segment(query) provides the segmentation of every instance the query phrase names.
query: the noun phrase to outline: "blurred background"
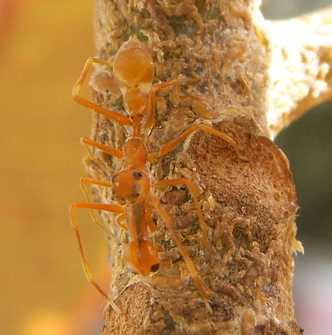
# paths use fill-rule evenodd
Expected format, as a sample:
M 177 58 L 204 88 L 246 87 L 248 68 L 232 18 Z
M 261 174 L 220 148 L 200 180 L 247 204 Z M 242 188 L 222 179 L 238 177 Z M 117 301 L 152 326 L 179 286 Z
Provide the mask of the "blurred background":
M 0 226 L 0 333 L 8 335 L 96 335 L 101 333 L 104 301 L 84 277 L 76 244 L 68 216 L 68 207 L 71 202 L 85 200 L 79 188 L 79 178 L 85 174 L 82 160 L 86 153 L 79 141 L 80 137 L 90 135 L 91 112 L 73 102 L 71 95 L 71 90 L 87 58 L 95 54 L 92 24 L 93 0 L 50 1 L 44 0 L 0 0 L 0 99 L 1 103 Z M 332 303 L 332 259 L 331 255 L 332 243 L 332 104 L 325 104 L 311 112 L 284 131 L 277 139 L 277 143 L 286 153 L 290 161 L 299 197 L 298 238 L 303 242 L 306 253 L 296 257 L 296 279 L 295 284 L 296 312 L 300 325 L 306 330 L 306 334 L 331 335 Z M 105 263 L 106 252 L 103 233 L 91 223 L 89 215 L 81 215 L 79 220 L 84 230 L 84 243 L 89 253 L 89 260 L 97 281 L 106 289 L 109 277 Z M 267 17 L 273 19 L 287 18 L 330 5 L 332 0 L 272 0 L 265 2 L 264 11 Z

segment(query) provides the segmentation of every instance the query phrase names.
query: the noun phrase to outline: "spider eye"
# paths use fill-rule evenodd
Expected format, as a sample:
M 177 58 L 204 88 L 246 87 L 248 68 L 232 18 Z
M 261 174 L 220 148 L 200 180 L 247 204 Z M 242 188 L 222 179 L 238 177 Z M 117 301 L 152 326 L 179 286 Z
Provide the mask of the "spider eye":
M 142 177 L 142 173 L 139 171 L 134 171 L 133 174 L 134 179 L 136 180 L 140 180 Z

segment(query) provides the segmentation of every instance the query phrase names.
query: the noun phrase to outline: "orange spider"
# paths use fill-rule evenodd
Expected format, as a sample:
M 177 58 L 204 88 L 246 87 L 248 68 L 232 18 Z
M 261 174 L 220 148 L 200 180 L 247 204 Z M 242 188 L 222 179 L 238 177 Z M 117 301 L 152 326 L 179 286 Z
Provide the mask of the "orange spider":
M 122 150 L 102 144 L 88 138 L 81 139 L 92 156 L 89 147 L 94 147 L 122 160 L 122 170 L 114 175 L 111 182 L 87 177 L 81 178 L 81 186 L 89 202 L 75 202 L 70 206 L 71 223 L 74 228 L 78 243 L 84 271 L 88 279 L 113 307 L 115 311 L 120 312 L 113 299 L 108 296 L 92 278 L 84 251 L 75 213 L 75 209 L 90 209 L 96 223 L 101 226 L 92 210 L 99 210 L 121 214 L 117 220 L 118 224 L 126 230 L 129 237 L 129 242 L 125 249 L 122 261 L 133 271 L 147 277 L 151 271 L 157 271 L 159 264 L 158 251 L 149 238 L 149 230 L 153 232 L 155 228 L 152 218 L 154 208 L 166 225 L 182 256 L 197 288 L 208 310 L 212 312 L 208 299 L 208 291 L 199 276 L 193 262 L 175 229 L 171 218 L 164 209 L 159 199 L 152 194 L 151 187 L 151 178 L 147 163 L 168 154 L 196 130 L 202 130 L 214 134 L 232 145 L 237 155 L 241 158 L 237 145 L 232 139 L 207 125 L 195 123 L 190 126 L 176 138 L 163 146 L 159 150 L 148 151 L 147 146 L 148 136 L 143 135 L 153 128 L 155 117 L 155 95 L 158 90 L 175 85 L 180 95 L 180 87 L 177 79 L 154 85 L 154 66 L 151 55 L 145 47 L 137 40 L 131 40 L 124 43 L 116 54 L 112 63 L 100 59 L 89 58 L 73 90 L 73 95 L 76 102 L 110 118 L 124 126 L 132 127 L 132 134 L 127 139 Z M 81 97 L 80 90 L 89 70 L 94 63 L 100 64 L 112 67 L 115 81 L 122 93 L 124 106 L 128 116 L 102 107 Z M 196 183 L 184 177 L 177 179 L 167 179 L 155 182 L 153 186 L 164 187 L 185 184 L 189 190 L 196 208 L 204 242 L 207 242 L 207 225 L 205 221 L 199 204 L 197 187 Z M 108 204 L 90 203 L 86 183 L 112 188 L 114 203 Z M 106 81 L 98 83 L 105 86 L 115 84 Z M 126 224 L 121 223 L 125 220 Z

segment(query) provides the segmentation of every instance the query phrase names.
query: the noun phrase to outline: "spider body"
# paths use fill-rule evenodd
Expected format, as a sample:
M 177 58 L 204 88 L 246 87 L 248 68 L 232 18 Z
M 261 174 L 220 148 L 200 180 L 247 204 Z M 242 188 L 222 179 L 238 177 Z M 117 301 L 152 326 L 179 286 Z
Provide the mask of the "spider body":
M 237 155 L 241 158 L 238 148 L 232 139 L 209 126 L 195 122 L 181 134 L 157 150 L 149 151 L 146 146 L 149 139 L 146 135 L 153 127 L 155 116 L 155 95 L 157 91 L 170 86 L 175 86 L 180 95 L 180 89 L 178 80 L 172 80 L 154 85 L 154 66 L 151 55 L 143 45 L 135 39 L 123 44 L 115 56 L 113 63 L 94 58 L 88 60 L 73 90 L 74 99 L 80 104 L 108 117 L 126 127 L 132 128 L 122 149 L 111 147 L 88 138 L 81 139 L 92 158 L 99 161 L 90 149 L 92 146 L 122 160 L 122 169 L 113 176 L 112 180 L 102 180 L 86 177 L 81 178 L 81 186 L 86 196 L 88 201 L 83 203 L 77 202 L 72 204 L 70 209 L 71 219 L 77 238 L 84 270 L 88 279 L 109 302 L 118 313 L 119 309 L 112 298 L 108 296 L 92 278 L 83 248 L 75 212 L 78 209 L 89 209 L 96 223 L 106 231 L 109 231 L 100 224 L 95 215 L 93 210 L 101 210 L 121 214 L 117 220 L 118 224 L 126 230 L 128 235 L 128 243 L 125 247 L 123 254 L 123 261 L 131 271 L 147 276 L 152 272 L 157 271 L 159 266 L 158 250 L 149 238 L 149 231 L 153 232 L 156 228 L 152 216 L 154 210 L 165 224 L 174 240 L 196 286 L 208 310 L 212 312 L 208 299 L 208 291 L 199 276 L 194 264 L 173 225 L 173 221 L 161 204 L 160 199 L 155 196 L 151 190 L 152 179 L 147 163 L 166 155 L 175 148 L 191 134 L 199 129 L 214 134 L 232 145 Z M 113 75 L 123 98 L 123 103 L 127 116 L 103 107 L 87 100 L 80 96 L 80 89 L 91 66 L 95 63 L 111 67 L 113 71 Z M 163 187 L 185 185 L 189 190 L 195 205 L 200 226 L 202 231 L 203 243 L 207 246 L 207 227 L 198 200 L 198 192 L 196 183 L 187 178 L 183 177 L 178 179 L 166 179 L 154 182 L 154 187 Z M 112 188 L 113 202 L 108 204 L 91 203 L 86 184 L 92 184 Z M 110 76 L 100 76 L 96 79 L 98 86 L 107 92 L 114 91 L 114 83 Z

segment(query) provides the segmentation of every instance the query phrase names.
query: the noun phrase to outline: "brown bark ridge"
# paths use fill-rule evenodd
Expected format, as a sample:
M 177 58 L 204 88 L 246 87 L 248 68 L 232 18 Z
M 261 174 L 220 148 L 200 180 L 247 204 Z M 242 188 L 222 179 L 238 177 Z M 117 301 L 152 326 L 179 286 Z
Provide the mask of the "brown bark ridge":
M 208 300 L 213 313 L 204 304 L 174 241 L 158 214 L 154 213 L 158 230 L 150 235 L 158 250 L 160 261 L 159 270 L 145 277 L 127 270 L 122 261 L 123 249 L 129 243 L 126 231 L 116 223 L 114 215 L 102 212 L 99 219 L 111 232 L 109 239 L 109 264 L 112 272 L 111 293 L 122 313 L 118 314 L 110 307 L 106 308 L 103 335 L 118 334 L 186 334 L 297 335 L 303 332 L 297 323 L 294 314 L 292 289 L 295 251 L 302 251 L 301 243 L 295 239 L 297 200 L 288 161 L 280 149 L 269 139 L 271 130 L 276 134 L 283 126 L 284 115 L 271 122 L 271 88 L 270 76 L 273 46 L 268 35 L 269 27 L 260 14 L 257 1 L 243 0 L 215 0 L 205 1 L 183 0 L 96 0 L 95 26 L 98 57 L 111 61 L 121 45 L 132 38 L 138 39 L 151 53 L 155 66 L 155 83 L 176 79 L 180 81 L 181 94 L 172 88 L 156 93 L 156 121 L 148 140 L 149 151 L 158 148 L 180 134 L 193 123 L 207 124 L 231 137 L 248 160 L 241 159 L 230 144 L 212 134 L 199 130 L 168 154 L 151 162 L 149 168 L 152 185 L 158 180 L 188 177 L 199 185 L 199 200 L 208 228 L 208 246 L 204 244 L 195 206 L 186 187 L 153 188 L 153 194 L 161 200 L 164 208 L 172 218 L 177 232 L 208 291 Z M 95 112 L 93 138 L 101 143 L 121 149 L 131 130 L 131 126 L 123 126 Z M 89 175 L 102 180 L 112 180 L 112 175 L 122 169 L 121 160 L 97 151 L 94 156 L 109 168 L 103 169 L 90 158 L 86 160 Z M 123 108 L 121 95 L 105 94 L 92 85 L 94 98 L 99 105 L 127 114 Z M 92 189 L 94 202 L 114 203 L 111 190 L 95 185 Z

